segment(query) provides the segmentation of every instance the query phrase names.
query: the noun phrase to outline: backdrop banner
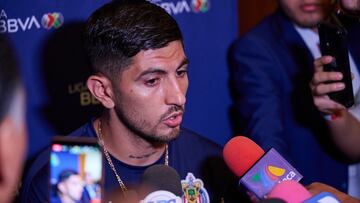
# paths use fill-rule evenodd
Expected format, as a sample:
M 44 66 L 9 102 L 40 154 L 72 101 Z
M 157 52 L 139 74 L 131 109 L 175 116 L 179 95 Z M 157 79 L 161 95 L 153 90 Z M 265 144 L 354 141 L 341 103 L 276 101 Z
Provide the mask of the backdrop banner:
M 86 19 L 94 10 L 108 1 L 102 0 L 87 0 L 83 1 L 71 0 L 45 0 L 41 1 L 17 0 L 1 0 L 0 9 L 0 33 L 9 35 L 19 60 L 22 75 L 27 91 L 27 118 L 29 134 L 29 159 L 49 143 L 51 136 L 56 134 L 63 135 L 68 133 L 85 123 L 90 117 L 95 116 L 101 111 L 101 106 L 91 95 L 86 86 L 86 79 L 89 74 L 89 63 L 82 45 L 82 31 Z M 190 61 L 189 72 L 190 85 L 188 89 L 186 111 L 183 126 L 191 129 L 222 145 L 232 136 L 229 111 L 231 102 L 228 80 L 227 51 L 232 41 L 237 37 L 237 0 L 151 0 L 156 4 L 161 6 L 177 20 L 183 32 L 186 53 Z

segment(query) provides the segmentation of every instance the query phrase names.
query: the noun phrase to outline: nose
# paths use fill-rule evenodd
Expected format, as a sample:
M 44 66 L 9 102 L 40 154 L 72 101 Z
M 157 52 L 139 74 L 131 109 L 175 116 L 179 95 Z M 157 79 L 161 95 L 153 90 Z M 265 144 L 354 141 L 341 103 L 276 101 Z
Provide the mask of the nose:
M 166 89 L 166 97 L 165 101 L 167 105 L 173 105 L 180 106 L 184 106 L 186 101 L 186 94 L 188 83 L 188 81 L 184 79 L 179 79 L 175 78 L 168 83 Z

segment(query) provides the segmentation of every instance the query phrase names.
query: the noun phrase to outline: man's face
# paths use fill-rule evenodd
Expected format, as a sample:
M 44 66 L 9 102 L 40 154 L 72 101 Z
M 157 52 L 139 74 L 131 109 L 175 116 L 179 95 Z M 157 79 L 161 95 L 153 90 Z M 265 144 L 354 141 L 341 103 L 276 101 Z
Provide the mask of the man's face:
M 115 110 L 120 121 L 131 131 L 145 140 L 152 142 L 167 142 L 177 137 L 179 132 L 185 107 L 186 98 L 185 98 L 188 86 L 188 78 L 187 73 L 188 65 L 188 61 L 185 55 L 181 41 L 173 41 L 163 48 L 152 50 L 142 51 L 133 57 L 131 65 L 120 74 L 120 80 L 113 82 L 115 98 Z
M 288 16 L 298 25 L 302 27 L 306 27 L 311 28 L 315 27 L 322 19 L 328 15 L 331 10 L 332 6 L 330 3 L 330 0 L 279 0 L 280 5 L 283 10 L 286 14 Z
M 79 201 L 81 199 L 83 192 L 84 188 L 84 184 L 82 178 L 78 175 L 70 175 L 69 178 L 62 182 L 62 183 L 64 187 L 62 187 L 61 191 L 63 195 L 68 197 L 70 199 L 75 201 Z

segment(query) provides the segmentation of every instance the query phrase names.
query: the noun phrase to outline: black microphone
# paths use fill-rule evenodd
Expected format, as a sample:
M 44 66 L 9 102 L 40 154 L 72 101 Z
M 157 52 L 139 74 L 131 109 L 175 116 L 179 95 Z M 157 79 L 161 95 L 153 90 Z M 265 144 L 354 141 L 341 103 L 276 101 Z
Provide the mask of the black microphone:
M 287 203 L 283 200 L 278 198 L 271 198 L 269 199 L 264 199 L 259 202 L 260 203 Z
M 175 198 L 177 199 L 181 197 L 183 193 L 182 191 L 181 180 L 179 175 L 175 169 L 169 166 L 163 165 L 153 165 L 145 170 L 145 171 L 140 182 L 140 188 L 139 192 L 141 199 L 147 200 L 151 196 L 154 200 L 154 198 L 158 200 L 158 198 L 162 199 L 167 200 Z

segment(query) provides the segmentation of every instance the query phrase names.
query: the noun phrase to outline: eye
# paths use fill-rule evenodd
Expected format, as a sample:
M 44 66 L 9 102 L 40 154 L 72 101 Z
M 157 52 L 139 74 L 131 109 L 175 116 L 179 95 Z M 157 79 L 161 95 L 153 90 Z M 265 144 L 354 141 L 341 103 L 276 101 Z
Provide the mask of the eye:
M 178 70 L 176 73 L 178 77 L 183 77 L 187 75 L 187 69 L 180 69 L 182 70 Z
M 145 81 L 145 85 L 146 85 L 151 87 L 157 85 L 157 83 L 158 83 L 160 79 L 158 78 L 153 78 Z

